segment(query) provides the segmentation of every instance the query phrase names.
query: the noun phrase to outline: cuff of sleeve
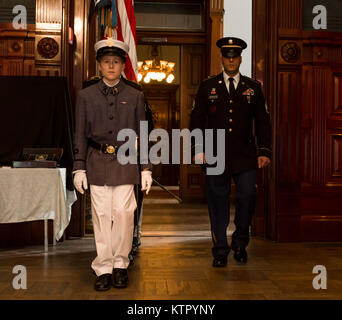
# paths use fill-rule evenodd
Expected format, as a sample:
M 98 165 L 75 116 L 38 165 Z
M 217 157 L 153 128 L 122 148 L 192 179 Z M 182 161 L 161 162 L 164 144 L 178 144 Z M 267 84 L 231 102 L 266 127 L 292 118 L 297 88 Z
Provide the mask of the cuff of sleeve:
M 259 147 L 258 150 L 258 156 L 265 156 L 269 158 L 270 160 L 272 155 L 272 150 L 266 147 Z
M 86 170 L 82 169 L 79 169 L 74 171 L 73 170 L 72 174 L 75 174 L 79 172 L 84 172 L 85 174 Z
M 86 170 L 86 165 L 84 160 L 74 160 L 73 171 L 80 170 Z
M 143 171 L 147 169 L 151 171 L 152 169 L 152 164 L 148 163 L 150 164 L 141 164 L 141 171 Z
M 193 145 L 191 148 L 191 153 L 192 159 L 195 155 L 196 157 L 196 154 L 200 153 L 204 153 L 203 146 L 202 144 L 195 144 L 197 145 Z M 195 154 L 196 148 L 197 147 L 199 147 L 197 146 L 201 146 L 201 151 L 196 153 Z

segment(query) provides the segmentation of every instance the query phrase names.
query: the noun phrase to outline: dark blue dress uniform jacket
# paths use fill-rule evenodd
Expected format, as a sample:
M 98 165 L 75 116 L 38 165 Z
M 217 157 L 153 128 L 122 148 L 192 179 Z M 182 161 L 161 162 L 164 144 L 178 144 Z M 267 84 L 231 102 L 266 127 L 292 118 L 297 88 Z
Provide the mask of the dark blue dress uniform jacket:
M 76 124 L 74 158 L 74 166 L 73 170 L 84 169 L 87 171 L 87 179 L 89 184 L 102 186 L 106 185 L 111 186 L 127 184 L 140 184 L 140 170 L 151 169 L 151 165 L 147 158 L 143 160 L 146 164 L 135 164 L 120 164 L 115 156 L 109 154 L 105 154 L 89 145 L 88 141 L 91 139 L 100 144 L 109 144 L 114 146 L 118 146 L 124 143 L 116 140 L 118 132 L 122 129 L 129 128 L 135 131 L 138 136 L 140 135 L 140 121 L 145 121 L 144 96 L 142 92 L 120 80 L 114 92 L 109 89 L 102 80 L 97 83 L 79 91 L 76 108 Z
M 194 106 L 191 115 L 191 120 L 190 129 L 225 129 L 225 172 L 230 173 L 237 173 L 257 168 L 257 156 L 265 156 L 271 158 L 271 135 L 270 116 L 261 88 L 261 83 L 248 77 L 240 75 L 240 80 L 235 92 L 234 96 L 230 95 L 226 87 L 222 72 L 216 76 L 210 78 L 203 81 L 200 86 L 197 93 Z M 217 148 L 215 130 L 214 131 L 214 155 L 216 155 Z M 192 151 L 194 151 L 194 142 L 192 142 Z M 253 130 L 253 122 L 255 127 L 255 136 Z

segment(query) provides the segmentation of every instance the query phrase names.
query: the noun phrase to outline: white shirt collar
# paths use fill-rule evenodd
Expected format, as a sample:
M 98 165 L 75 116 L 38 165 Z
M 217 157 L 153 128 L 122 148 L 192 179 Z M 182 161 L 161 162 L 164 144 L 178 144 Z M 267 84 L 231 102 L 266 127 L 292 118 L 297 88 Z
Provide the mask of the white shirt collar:
M 236 87 L 240 80 L 240 72 L 239 72 L 233 77 L 234 79 L 234 86 Z M 229 81 L 230 75 L 229 77 L 225 71 L 223 71 L 223 75 L 225 83 L 229 85 Z
M 102 79 L 105 84 L 109 87 L 115 87 L 120 81 L 121 77 L 120 77 L 117 82 L 113 85 L 110 85 L 106 82 L 104 78 Z

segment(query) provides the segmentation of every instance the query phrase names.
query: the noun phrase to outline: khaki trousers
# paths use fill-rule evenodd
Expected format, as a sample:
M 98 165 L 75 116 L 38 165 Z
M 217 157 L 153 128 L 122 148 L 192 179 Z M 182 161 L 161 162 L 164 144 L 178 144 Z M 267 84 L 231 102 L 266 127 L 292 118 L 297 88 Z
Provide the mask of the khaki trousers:
M 92 217 L 97 256 L 93 261 L 91 265 L 97 276 L 107 273 L 112 273 L 113 268 L 127 268 L 129 264 L 129 260 L 128 256 L 131 250 L 132 244 L 134 224 L 134 211 L 137 205 L 134 194 L 133 185 L 103 186 L 90 185 L 90 189 L 92 213 Z

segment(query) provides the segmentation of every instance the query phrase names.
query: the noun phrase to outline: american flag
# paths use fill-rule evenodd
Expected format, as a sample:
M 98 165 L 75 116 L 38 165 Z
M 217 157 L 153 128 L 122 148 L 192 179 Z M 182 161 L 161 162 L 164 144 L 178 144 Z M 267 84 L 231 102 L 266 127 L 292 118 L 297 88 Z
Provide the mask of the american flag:
M 127 79 L 137 82 L 138 72 L 136 46 L 136 24 L 134 11 L 133 0 L 95 0 L 91 2 L 89 17 L 89 22 L 95 12 L 98 11 L 99 26 L 103 29 L 105 38 L 111 37 L 124 42 L 129 46 L 129 52 L 126 60 L 124 73 Z
M 117 39 L 122 41 L 126 43 L 129 47 L 129 53 L 126 60 L 125 68 L 124 72 L 127 79 L 131 80 L 136 82 L 138 73 L 137 57 L 136 46 L 136 24 L 134 11 L 133 0 L 117 0 L 117 21 L 118 25 L 117 30 Z

